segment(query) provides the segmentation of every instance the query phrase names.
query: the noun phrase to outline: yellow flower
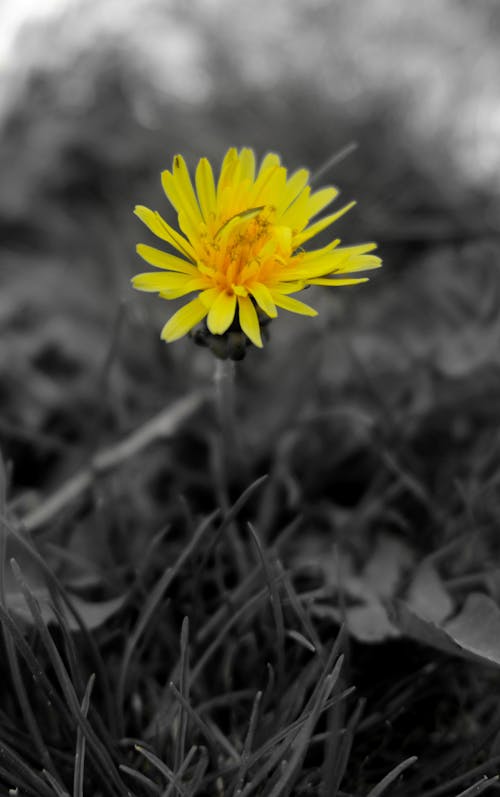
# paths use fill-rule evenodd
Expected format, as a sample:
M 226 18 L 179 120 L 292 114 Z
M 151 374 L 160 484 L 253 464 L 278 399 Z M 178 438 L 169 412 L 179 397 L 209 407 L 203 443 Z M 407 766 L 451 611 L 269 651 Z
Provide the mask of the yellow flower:
M 257 172 L 253 150 L 232 148 L 226 153 L 216 184 L 210 162 L 205 158 L 200 159 L 196 171 L 194 188 L 184 159 L 179 154 L 174 157 L 172 170 L 162 172 L 163 189 L 178 215 L 179 232 L 165 222 L 159 213 L 142 206 L 136 207 L 135 213 L 157 237 L 166 242 L 176 253 L 168 252 L 143 244 L 137 245 L 137 252 L 146 262 L 162 270 L 135 275 L 133 286 L 140 290 L 158 293 L 163 299 L 175 299 L 193 293 L 198 294 L 174 314 L 162 329 L 161 337 L 169 342 L 179 339 L 204 319 L 210 334 L 222 335 L 236 324 L 255 346 L 262 347 L 259 317 L 276 318 L 279 308 L 304 315 L 316 316 L 317 310 L 291 296 L 310 285 L 343 286 L 366 281 L 366 277 L 337 276 L 361 272 L 381 266 L 381 259 L 370 253 L 377 247 L 372 243 L 340 248 L 339 238 L 318 249 L 304 251 L 303 245 L 338 219 L 356 203 L 351 202 L 333 213 L 313 221 L 337 196 L 338 190 L 330 186 L 311 193 L 308 170 L 300 169 L 289 177 L 277 154 L 267 154 Z

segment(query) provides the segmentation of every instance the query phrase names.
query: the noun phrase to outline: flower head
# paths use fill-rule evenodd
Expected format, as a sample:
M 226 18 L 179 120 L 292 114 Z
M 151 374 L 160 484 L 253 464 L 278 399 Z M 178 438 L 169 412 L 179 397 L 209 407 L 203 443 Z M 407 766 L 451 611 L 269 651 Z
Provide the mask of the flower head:
M 339 194 L 336 188 L 328 187 L 312 192 L 309 184 L 309 172 L 303 168 L 289 176 L 278 155 L 267 154 L 257 170 L 253 150 L 246 148 L 238 151 L 232 147 L 225 155 L 217 182 L 208 159 L 202 158 L 197 165 L 194 187 L 185 162 L 181 155 L 174 156 L 172 171 L 162 172 L 162 182 L 165 193 L 177 212 L 180 232 L 166 223 L 159 213 L 142 206 L 136 207 L 135 213 L 156 236 L 168 244 L 175 253 L 165 251 L 143 244 L 137 245 L 137 252 L 145 261 L 161 270 L 136 275 L 133 279 L 134 288 L 157 293 L 164 299 L 174 299 L 196 293 L 195 297 L 177 311 L 164 326 L 161 335 L 168 342 L 179 339 L 204 320 L 210 334 L 220 336 L 232 329 L 244 334 L 255 346 L 262 347 L 261 320 L 276 318 L 279 309 L 314 317 L 318 311 L 292 296 L 310 285 L 343 286 L 366 281 L 366 277 L 354 277 L 350 275 L 380 266 L 382 260 L 371 253 L 377 246 L 372 243 L 341 248 L 339 238 L 318 249 L 304 250 L 304 245 L 347 212 L 356 203 L 352 202 L 316 221 L 317 217 Z

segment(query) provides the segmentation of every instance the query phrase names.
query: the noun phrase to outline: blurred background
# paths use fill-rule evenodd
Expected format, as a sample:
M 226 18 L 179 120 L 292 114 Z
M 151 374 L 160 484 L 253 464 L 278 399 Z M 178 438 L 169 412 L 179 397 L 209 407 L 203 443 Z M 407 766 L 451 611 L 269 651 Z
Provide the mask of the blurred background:
M 330 157 L 355 142 L 357 149 L 340 158 L 320 180 L 340 186 L 344 199 L 356 198 L 359 204 L 337 227 L 345 243 L 376 240 L 385 265 L 366 285 L 337 292 L 318 290 L 313 302 L 322 311 L 315 321 L 282 314 L 272 328 L 272 343 L 262 352 L 251 351 L 240 370 L 251 400 L 246 411 L 260 415 L 252 434 L 264 440 L 283 412 L 282 397 L 297 376 L 297 362 L 314 369 L 313 390 L 323 389 L 330 402 L 350 387 L 379 390 L 392 413 L 401 401 L 420 414 L 460 393 L 489 415 L 498 386 L 499 333 L 500 57 L 500 7 L 496 0 L 427 0 L 407 5 L 395 0 L 250 0 L 238 4 L 229 0 L 49 0 L 1 0 L 0 11 L 0 446 L 14 463 L 13 480 L 20 488 L 40 488 L 59 482 L 98 443 L 129 429 L 190 386 L 208 380 L 213 366 L 209 354 L 186 339 L 168 347 L 159 341 L 159 330 L 176 305 L 131 291 L 128 279 L 141 268 L 134 244 L 150 238 L 131 212 L 138 203 L 170 213 L 160 185 L 160 173 L 180 151 L 193 166 L 202 154 L 218 162 L 228 147 L 250 145 L 260 154 L 277 150 L 291 169 L 304 165 L 316 171 Z M 271 378 L 278 364 L 284 379 L 277 386 Z

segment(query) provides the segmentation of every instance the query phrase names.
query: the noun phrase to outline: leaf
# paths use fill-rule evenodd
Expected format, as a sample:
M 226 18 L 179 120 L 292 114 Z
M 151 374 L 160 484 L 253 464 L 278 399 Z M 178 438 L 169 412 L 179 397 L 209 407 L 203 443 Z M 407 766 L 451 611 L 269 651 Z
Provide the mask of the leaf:
M 45 623 L 58 623 L 52 607 L 53 601 L 47 583 L 47 577 L 43 570 L 41 563 L 11 534 L 7 539 L 6 554 L 6 559 L 15 558 L 21 567 L 23 576 L 31 593 L 39 603 L 42 616 Z M 119 611 L 126 599 L 126 594 L 102 601 L 89 601 L 67 591 L 68 596 L 74 608 L 81 618 L 87 629 L 91 631 L 98 628 Z M 23 593 L 10 568 L 5 570 L 5 599 L 7 608 L 14 613 L 16 617 L 29 625 L 33 623 L 32 615 L 27 606 Z M 64 614 L 69 630 L 73 632 L 79 631 L 80 627 L 76 619 L 65 604 L 59 608 Z
M 384 606 L 379 603 L 373 603 L 362 606 L 349 608 L 346 612 L 346 624 L 350 633 L 359 641 L 366 643 L 374 643 L 383 641 L 400 635 L 398 630 L 390 620 Z
M 83 621 L 88 630 L 94 630 L 100 627 L 119 611 L 125 602 L 128 595 L 124 594 L 108 600 L 95 602 L 84 600 L 76 596 L 70 596 L 71 602 Z M 68 624 L 71 631 L 78 631 L 80 628 L 73 615 L 68 612 Z
M 441 625 L 422 617 L 404 601 L 393 601 L 389 617 L 403 634 L 423 643 L 447 653 L 500 667 L 500 610 L 497 604 L 488 596 L 478 593 L 472 593 L 468 597 L 462 610 L 456 617 Z
M 435 648 L 451 655 L 464 655 L 462 650 L 446 633 L 443 628 L 431 621 L 422 618 L 403 601 L 399 600 L 394 600 L 388 608 L 389 618 L 399 630 L 402 635 L 413 639 L 421 643 Z
M 362 579 L 380 598 L 389 598 L 394 595 L 404 573 L 413 563 L 415 555 L 408 545 L 394 536 L 387 534 L 381 534 L 376 543 L 375 548 L 363 572 Z
M 350 556 L 341 556 L 338 564 L 331 560 L 325 560 L 322 564 L 329 584 L 336 587 L 340 581 L 347 605 L 344 611 L 339 608 L 316 603 L 309 610 L 318 617 L 329 617 L 340 623 L 345 622 L 349 633 L 360 642 L 372 644 L 400 636 L 399 631 L 389 617 L 385 605 L 385 600 L 393 598 L 399 586 L 415 559 L 414 551 L 404 542 L 389 534 L 381 534 L 376 542 L 372 555 L 360 574 L 356 574 L 355 567 Z
M 88 630 L 94 630 L 98 628 L 119 611 L 127 596 L 125 594 L 109 600 L 98 602 L 92 602 L 84 600 L 76 596 L 70 596 L 71 602 Z M 6 595 L 7 607 L 20 619 L 31 625 L 33 619 L 21 591 L 9 591 Z M 43 620 L 47 623 L 58 623 L 52 607 L 52 600 L 49 591 L 45 586 L 30 590 L 39 604 Z M 70 631 L 79 632 L 80 626 L 74 617 L 65 606 L 63 609 Z
M 497 604 L 486 595 L 479 593 L 472 593 L 467 599 L 464 607 L 459 615 L 447 623 L 445 627 L 447 632 L 458 645 L 474 654 L 490 661 L 495 664 L 500 665 L 500 610 Z
M 372 644 L 384 641 L 388 639 L 400 636 L 400 631 L 391 621 L 384 606 L 378 600 L 373 602 L 346 608 L 344 612 L 335 607 L 318 603 L 314 604 L 310 607 L 310 613 L 320 619 L 331 619 L 340 625 L 344 622 L 350 634 L 360 642 Z
M 439 624 L 448 618 L 453 612 L 454 604 L 437 571 L 430 561 L 425 560 L 416 570 L 407 594 L 408 605 L 421 617 Z

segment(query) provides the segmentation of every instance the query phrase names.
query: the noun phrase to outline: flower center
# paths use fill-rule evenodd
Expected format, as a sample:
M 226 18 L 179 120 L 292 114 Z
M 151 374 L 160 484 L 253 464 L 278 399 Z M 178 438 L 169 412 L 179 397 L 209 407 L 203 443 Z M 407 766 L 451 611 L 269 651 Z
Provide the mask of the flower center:
M 276 214 L 275 208 L 271 206 L 260 208 L 252 208 L 242 211 L 220 224 L 214 223 L 201 238 L 201 250 L 199 254 L 198 269 L 211 280 L 213 287 L 224 290 L 229 294 L 246 295 L 247 288 L 254 282 L 270 283 L 286 265 L 292 254 L 292 232 L 290 228 L 277 226 L 274 222 Z

